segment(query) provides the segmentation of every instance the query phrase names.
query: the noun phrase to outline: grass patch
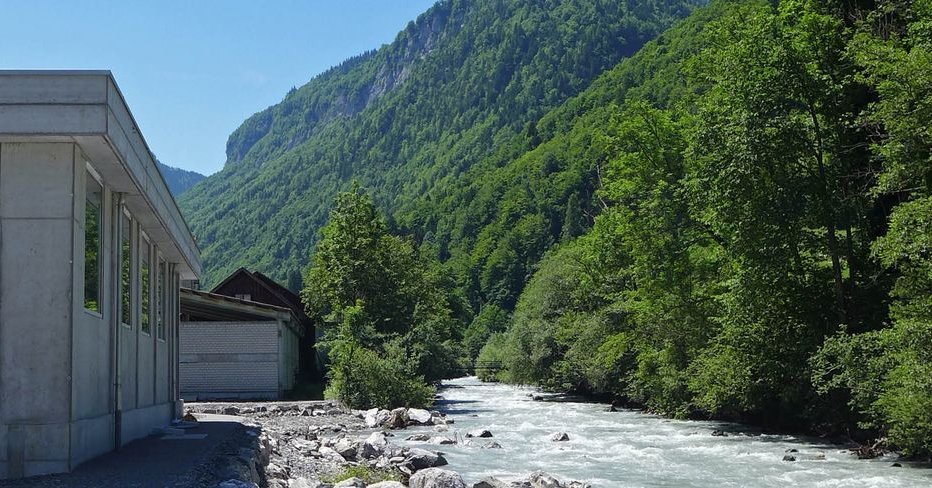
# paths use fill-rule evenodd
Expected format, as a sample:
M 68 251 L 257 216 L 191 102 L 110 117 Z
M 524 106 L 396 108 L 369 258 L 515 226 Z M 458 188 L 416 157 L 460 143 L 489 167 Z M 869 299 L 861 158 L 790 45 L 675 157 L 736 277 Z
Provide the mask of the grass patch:
M 356 477 L 361 479 L 368 484 L 377 483 L 383 481 L 402 481 L 400 473 L 393 471 L 376 469 L 365 466 L 351 466 L 343 469 L 339 474 L 322 478 L 322 482 L 334 484 L 344 480 Z

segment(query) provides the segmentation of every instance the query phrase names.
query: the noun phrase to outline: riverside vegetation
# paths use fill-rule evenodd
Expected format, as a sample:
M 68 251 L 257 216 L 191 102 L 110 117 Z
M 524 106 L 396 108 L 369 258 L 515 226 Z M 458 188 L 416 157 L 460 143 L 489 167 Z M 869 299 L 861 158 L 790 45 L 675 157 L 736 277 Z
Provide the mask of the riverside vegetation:
M 434 396 L 430 384 L 476 361 L 502 363 L 506 369 L 486 378 L 609 397 L 675 417 L 734 419 L 774 427 L 886 440 L 886 445 L 920 457 L 932 451 L 932 0 L 851 0 L 717 1 L 693 10 L 694 2 L 577 2 L 441 2 L 405 30 L 394 43 L 323 75 L 250 120 L 232 138 L 229 165 L 181 197 L 209 261 L 227 265 L 284 263 L 275 272 L 297 289 L 309 245 L 317 248 L 303 281 L 309 311 L 327 332 L 331 371 L 330 393 L 357 408 L 425 405 Z M 246 235 L 258 244 L 242 251 L 230 244 Z

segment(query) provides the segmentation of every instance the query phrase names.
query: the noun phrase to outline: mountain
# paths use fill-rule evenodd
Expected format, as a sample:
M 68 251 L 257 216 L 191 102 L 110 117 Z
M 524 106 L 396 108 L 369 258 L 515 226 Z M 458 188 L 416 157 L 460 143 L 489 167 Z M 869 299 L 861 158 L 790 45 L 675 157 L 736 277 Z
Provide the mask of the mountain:
M 374 194 L 377 203 L 395 219 L 397 227 L 435 245 L 444 261 L 470 252 L 489 215 L 475 222 L 442 223 L 442 216 L 426 216 L 414 210 L 447 198 L 450 190 L 468 187 L 474 180 L 507 165 L 535 144 L 538 119 L 588 86 L 594 79 L 692 11 L 703 0 L 647 0 L 620 2 L 597 0 L 441 1 L 403 29 L 391 44 L 349 60 L 290 92 L 282 102 L 250 117 L 228 138 L 226 167 L 180 197 L 180 202 L 199 241 L 208 273 L 206 282 L 215 282 L 239 266 L 248 266 L 293 284 L 306 266 L 337 192 L 357 179 Z M 478 291 L 474 303 L 495 298 L 496 289 Z M 586 200 L 589 191 L 583 185 L 573 190 L 579 200 Z M 512 301 L 517 291 L 509 288 L 501 300 Z M 547 225 L 556 228 L 561 224 L 555 220 Z
M 157 164 L 160 171 L 167 184 L 172 195 L 176 198 L 207 177 L 199 173 L 178 168 L 166 165 L 157 160 Z

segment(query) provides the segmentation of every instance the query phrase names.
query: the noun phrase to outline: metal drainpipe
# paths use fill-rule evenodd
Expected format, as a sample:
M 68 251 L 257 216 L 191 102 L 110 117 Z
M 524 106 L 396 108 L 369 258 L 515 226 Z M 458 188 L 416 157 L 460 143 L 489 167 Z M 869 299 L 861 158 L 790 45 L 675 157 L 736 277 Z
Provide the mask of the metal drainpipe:
M 121 355 L 122 315 L 121 311 L 122 303 L 122 267 L 123 251 L 122 246 L 124 218 L 123 220 L 124 193 L 117 193 L 117 214 L 115 218 L 115 227 L 116 231 L 115 238 L 115 284 L 113 288 L 117 290 L 112 309 L 113 323 L 112 330 L 113 334 L 111 342 L 113 347 L 112 357 L 114 358 L 113 370 L 114 386 L 114 397 L 113 401 L 114 417 L 114 450 L 118 450 L 121 446 L 122 424 L 122 390 L 121 367 Z

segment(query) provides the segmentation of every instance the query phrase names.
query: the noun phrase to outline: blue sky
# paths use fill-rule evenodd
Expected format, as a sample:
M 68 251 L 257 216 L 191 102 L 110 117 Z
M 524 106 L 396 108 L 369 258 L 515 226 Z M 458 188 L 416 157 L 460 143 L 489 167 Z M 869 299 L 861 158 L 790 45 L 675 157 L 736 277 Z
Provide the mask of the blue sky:
M 209 174 L 222 168 L 227 137 L 246 117 L 281 100 L 289 88 L 304 84 L 315 75 L 353 55 L 392 41 L 396 34 L 436 0 L 304 0 L 274 1 L 216 0 L 158 1 L 128 0 L 100 1 L 2 0 L 3 27 L 0 31 L 0 69 L 111 69 L 150 147 L 164 163 Z

